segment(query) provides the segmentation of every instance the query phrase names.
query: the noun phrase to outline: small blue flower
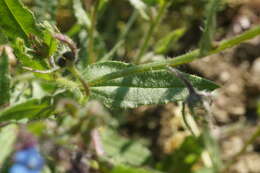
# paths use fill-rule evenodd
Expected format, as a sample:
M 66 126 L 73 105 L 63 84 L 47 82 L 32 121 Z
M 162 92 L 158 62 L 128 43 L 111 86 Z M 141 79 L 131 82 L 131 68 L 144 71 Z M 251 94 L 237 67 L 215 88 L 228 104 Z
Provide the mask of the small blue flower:
M 16 152 L 14 158 L 14 160 L 15 164 L 11 167 L 10 172 L 11 173 L 40 173 L 44 165 L 44 160 L 37 149 L 34 147 L 30 147 Z
M 11 168 L 9 173 L 28 173 L 28 168 L 27 168 L 24 166 L 20 164 L 14 164 Z

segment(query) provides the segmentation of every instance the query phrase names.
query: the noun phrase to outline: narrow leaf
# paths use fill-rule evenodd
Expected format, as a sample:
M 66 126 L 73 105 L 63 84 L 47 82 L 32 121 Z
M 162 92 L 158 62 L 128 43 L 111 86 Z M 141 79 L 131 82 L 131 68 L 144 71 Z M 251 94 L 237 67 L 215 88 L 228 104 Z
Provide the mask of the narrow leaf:
M 219 1 L 221 0 L 210 0 L 207 5 L 206 8 L 205 16 L 206 16 L 205 24 L 203 34 L 200 43 L 200 54 L 203 56 L 207 54 L 213 47 L 213 41 L 214 35 L 216 28 L 216 14 L 218 9 Z
M 116 108 L 120 107 L 123 108 L 132 107 L 136 107 L 141 105 L 154 104 L 164 104 L 168 102 L 185 100 L 188 95 L 188 91 L 182 81 L 172 74 L 165 70 L 154 70 L 147 72 L 139 73 L 95 84 L 91 86 L 91 97 L 95 99 L 101 100 L 107 107 Z M 99 63 L 89 66 L 84 73 L 85 78 L 91 81 L 109 73 L 116 72 L 133 66 L 125 63 L 109 61 L 111 62 L 107 62 Z M 192 75 L 184 74 L 189 81 L 193 84 L 193 86 L 199 90 L 206 90 L 211 91 L 219 87 L 212 82 L 202 78 Z
M 2 54 L 0 50 L 0 106 L 5 104 L 9 103 L 10 95 L 10 80 L 8 66 L 9 68 L 8 57 L 6 54 L 6 52 L 4 46 L 0 47 L 1 50 L 2 47 Z
M 32 120 L 36 119 L 43 118 L 50 116 L 53 110 L 53 106 L 50 103 L 50 98 L 45 98 L 43 99 L 31 99 L 22 103 L 9 107 L 1 112 L 0 113 L 0 122 L 2 122 L 14 120 L 18 120 L 25 119 Z
M 20 1 L 21 0 L 0 0 L 0 26 L 5 35 L 11 40 L 15 40 L 18 37 L 22 37 L 25 41 L 30 33 L 39 37 L 43 37 L 40 31 L 37 27 L 35 23 L 34 18 L 32 14 L 28 9 L 24 7 Z
M 159 54 L 163 54 L 167 52 L 171 47 L 173 47 L 176 42 L 182 37 L 185 32 L 185 29 L 183 28 L 179 29 L 178 29 L 171 32 L 161 39 L 159 40 L 155 46 L 155 53 Z

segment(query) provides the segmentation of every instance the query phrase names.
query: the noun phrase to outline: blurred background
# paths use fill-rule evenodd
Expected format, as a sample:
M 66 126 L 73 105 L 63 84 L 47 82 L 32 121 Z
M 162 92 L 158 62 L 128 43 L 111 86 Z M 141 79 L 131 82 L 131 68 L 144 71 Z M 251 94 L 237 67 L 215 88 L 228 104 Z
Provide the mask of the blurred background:
M 258 37 L 227 51 L 181 66 L 180 70 L 188 73 L 197 75 L 215 82 L 221 86 L 214 94 L 212 108 L 213 113 L 216 119 L 216 125 L 221 129 L 221 133 L 219 142 L 221 157 L 224 162 L 229 160 L 242 148 L 244 143 L 259 124 L 260 104 L 260 37 Z M 198 149 L 190 144 L 193 151 L 189 151 L 183 143 L 188 135 L 181 123 L 180 106 L 176 103 L 170 103 L 165 105 L 149 106 L 143 106 L 135 109 L 121 110 L 108 110 L 97 102 L 91 102 L 89 108 L 84 110 L 101 117 L 99 124 L 106 123 L 115 128 L 118 134 L 108 131 L 111 144 L 111 155 L 116 155 L 112 151 L 120 147 L 120 141 L 123 143 L 130 139 L 138 142 L 137 147 L 139 152 L 125 160 L 119 156 L 115 158 L 137 166 L 143 165 L 160 168 L 160 171 L 184 173 L 198 170 L 201 166 L 201 161 L 196 160 L 186 163 L 181 163 L 171 157 L 178 155 L 179 160 L 188 156 L 180 153 L 191 153 Z M 147 17 L 157 15 L 158 7 L 151 2 L 143 14 L 129 0 L 104 0 L 98 9 L 96 27 L 96 33 L 94 37 L 94 52 L 97 59 L 107 59 L 127 62 L 131 63 L 143 40 L 145 34 L 151 26 Z M 168 8 L 163 17 L 160 24 L 151 38 L 147 51 L 144 55 L 143 63 L 177 56 L 197 48 L 202 34 L 203 21 L 205 18 L 204 11 L 207 0 L 174 0 Z M 89 158 L 83 146 L 80 150 L 74 145 L 81 146 L 78 134 L 68 130 L 66 124 L 73 127 L 73 120 L 55 121 L 51 120 L 33 122 L 21 128 L 29 131 L 32 136 L 37 137 L 38 145 L 46 161 L 47 167 L 45 171 L 54 172 L 84 172 L 82 165 L 93 167 L 84 169 L 95 173 L 95 162 L 83 162 Z M 80 61 L 78 65 L 82 69 L 87 63 L 89 54 L 87 44 L 88 34 L 87 29 L 88 21 L 82 13 L 90 11 L 95 0 L 23 0 L 26 6 L 33 11 L 38 22 L 47 21 L 74 40 L 80 49 L 79 55 Z M 230 38 L 260 24 L 260 0 L 224 0 L 221 4 L 217 14 L 217 29 L 215 35 L 216 43 L 221 40 Z M 253 144 L 232 166 L 230 172 L 239 173 L 260 173 L 260 137 Z M 116 45 L 121 40 L 120 46 L 110 57 L 106 57 L 107 53 Z M 11 164 L 11 156 L 9 156 L 6 167 Z M 147 147 L 149 151 L 140 147 L 139 143 Z M 18 135 L 23 138 L 25 132 L 21 131 Z M 21 145 L 21 140 L 16 140 L 16 145 Z M 125 32 L 130 23 L 130 31 Z M 163 44 L 157 40 L 162 40 L 168 44 Z M 123 142 L 119 136 L 124 138 Z M 81 161 L 76 159 L 82 157 Z

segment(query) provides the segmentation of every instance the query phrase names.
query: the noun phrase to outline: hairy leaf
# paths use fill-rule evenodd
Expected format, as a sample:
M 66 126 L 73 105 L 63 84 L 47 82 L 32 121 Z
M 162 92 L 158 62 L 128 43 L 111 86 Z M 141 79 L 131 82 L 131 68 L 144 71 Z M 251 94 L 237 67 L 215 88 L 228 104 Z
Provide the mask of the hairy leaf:
M 0 26 L 5 35 L 11 40 L 15 40 L 18 36 L 26 40 L 29 34 L 32 34 L 37 36 L 42 37 L 42 34 L 35 24 L 34 18 L 31 12 L 21 4 L 20 0 L 0 0 Z
M 44 98 L 42 99 L 31 99 L 19 104 L 14 105 L 0 112 L 0 122 L 10 121 L 17 120 L 25 119 L 32 120 L 36 119 L 43 118 L 50 116 L 53 110 L 53 107 L 50 102 L 50 98 Z
M 116 108 L 120 107 L 124 108 L 131 107 L 136 107 L 141 105 L 154 104 L 162 104 L 173 101 L 180 101 L 185 99 L 188 95 L 188 91 L 182 81 L 172 74 L 165 70 L 154 70 L 147 72 L 139 73 L 103 82 L 91 86 L 91 97 L 97 99 L 101 100 L 106 106 Z M 106 74 L 119 71 L 127 68 L 132 66 L 132 65 L 120 62 L 115 62 L 111 61 L 109 62 L 98 63 L 88 67 L 84 73 L 85 78 L 90 81 L 94 79 L 102 76 Z M 211 91 L 219 87 L 212 82 L 202 78 L 192 75 L 184 74 L 189 81 L 193 84 L 193 86 L 199 90 L 206 90 Z
M 8 68 L 9 64 L 8 62 L 8 58 L 5 51 L 4 47 L 2 47 L 3 48 L 2 52 L 2 56 L 1 54 L 1 50 L 0 51 L 0 106 L 5 104 L 9 102 L 10 97 L 10 93 L 9 89 L 10 85 L 10 80 Z M 0 48 L 1 49 L 1 47 Z

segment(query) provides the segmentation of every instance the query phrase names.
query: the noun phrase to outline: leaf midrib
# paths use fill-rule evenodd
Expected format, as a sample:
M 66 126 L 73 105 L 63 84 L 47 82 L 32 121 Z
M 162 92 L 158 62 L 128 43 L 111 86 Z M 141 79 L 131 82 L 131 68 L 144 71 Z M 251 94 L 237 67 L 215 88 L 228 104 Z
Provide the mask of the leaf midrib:
M 137 88 L 152 89 L 183 89 L 188 88 L 184 86 L 182 87 L 178 86 L 180 87 L 147 87 L 139 86 L 141 87 L 135 86 L 119 85 L 101 85 L 99 86 L 91 86 L 91 88 L 97 88 L 106 87 L 110 87 L 125 88 Z M 200 86 L 203 87 L 203 85 Z

